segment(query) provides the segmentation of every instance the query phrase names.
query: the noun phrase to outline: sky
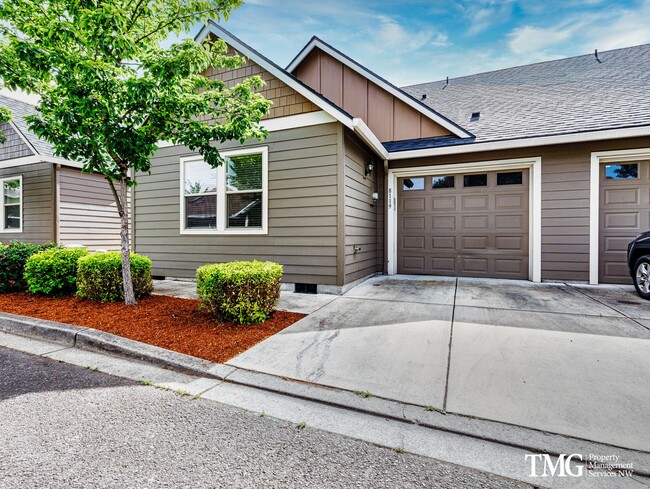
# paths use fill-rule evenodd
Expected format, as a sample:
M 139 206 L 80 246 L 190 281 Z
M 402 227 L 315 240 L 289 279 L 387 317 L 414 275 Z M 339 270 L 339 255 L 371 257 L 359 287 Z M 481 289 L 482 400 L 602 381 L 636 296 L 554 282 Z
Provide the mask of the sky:
M 409 85 L 537 62 L 629 46 L 650 43 L 650 0 L 413 0 L 401 1 L 375 0 L 249 0 L 233 13 L 223 26 L 245 42 L 281 66 L 286 66 L 314 34 L 373 71 L 399 86 Z
M 650 42 L 650 0 L 410 0 L 404 1 L 370 0 L 250 0 L 234 12 L 223 25 L 235 35 L 280 65 L 285 67 L 312 35 L 316 35 L 370 69 L 399 86 L 437 80 L 541 61 L 578 55 Z

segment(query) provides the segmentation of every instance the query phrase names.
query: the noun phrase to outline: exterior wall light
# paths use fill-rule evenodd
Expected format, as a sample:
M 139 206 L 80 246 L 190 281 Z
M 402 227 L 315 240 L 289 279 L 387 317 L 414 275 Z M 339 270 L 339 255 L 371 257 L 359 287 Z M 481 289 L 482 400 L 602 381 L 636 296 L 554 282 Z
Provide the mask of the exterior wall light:
M 368 160 L 365 164 L 365 176 L 368 176 L 372 174 L 374 168 L 374 164 L 372 160 Z

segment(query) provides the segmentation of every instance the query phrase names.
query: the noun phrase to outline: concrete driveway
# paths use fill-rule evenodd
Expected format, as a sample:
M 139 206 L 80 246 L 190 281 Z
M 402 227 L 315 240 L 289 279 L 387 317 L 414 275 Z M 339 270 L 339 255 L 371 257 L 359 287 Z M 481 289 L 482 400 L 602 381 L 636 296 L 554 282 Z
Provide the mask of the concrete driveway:
M 534 284 L 529 282 L 406 276 L 380 277 L 367 281 L 342 296 L 326 302 L 307 317 L 228 362 L 237 367 L 364 393 L 460 414 L 509 423 L 628 448 L 650 451 L 650 424 L 647 417 L 650 404 L 650 303 L 638 298 L 631 287 L 552 284 Z

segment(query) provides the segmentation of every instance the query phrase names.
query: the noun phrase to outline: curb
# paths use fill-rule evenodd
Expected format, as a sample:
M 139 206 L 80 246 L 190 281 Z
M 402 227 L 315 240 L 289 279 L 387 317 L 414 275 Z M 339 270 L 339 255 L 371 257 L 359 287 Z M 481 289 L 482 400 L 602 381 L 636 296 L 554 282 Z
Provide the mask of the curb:
M 378 397 L 365 398 L 353 392 L 289 379 L 212 362 L 90 328 L 4 313 L 0 313 L 0 331 L 12 334 L 40 339 L 79 349 L 108 353 L 150 363 L 157 366 L 187 374 L 218 380 L 362 413 L 471 437 L 477 439 L 506 445 L 538 453 L 546 453 L 557 456 L 561 454 L 577 453 L 590 454 L 610 453 L 614 447 L 626 462 L 631 462 L 637 475 L 650 477 L 650 452 L 618 447 L 582 439 L 499 422 L 432 410 L 419 406 Z
M 224 380 L 226 376 L 232 372 L 234 368 L 204 360 L 188 355 L 176 352 L 90 328 L 82 327 L 61 323 L 5 313 L 0 313 L 0 331 L 13 334 L 54 342 L 66 346 L 92 351 L 109 353 L 147 362 L 161 367 L 187 374 L 220 380 Z

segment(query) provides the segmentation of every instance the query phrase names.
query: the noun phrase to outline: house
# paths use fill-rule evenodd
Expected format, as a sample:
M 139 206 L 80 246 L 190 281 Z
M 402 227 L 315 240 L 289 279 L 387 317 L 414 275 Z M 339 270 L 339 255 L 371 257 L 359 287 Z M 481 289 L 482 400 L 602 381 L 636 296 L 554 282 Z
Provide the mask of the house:
M 624 254 L 627 243 L 650 224 L 650 45 L 646 45 L 399 88 L 319 39 L 314 37 L 284 69 L 213 22 L 208 22 L 196 40 L 212 34 L 249 59 L 245 66 L 233 71 L 209 70 L 204 76 L 217 77 L 231 84 L 255 73 L 267 81 L 262 93 L 274 103 L 263 125 L 271 132 L 267 140 L 219 145 L 229 164 L 213 170 L 186 147 L 162 145 L 153 158 L 151 175 L 139 175 L 134 200 L 135 250 L 152 258 L 156 276 L 193 277 L 197 267 L 205 263 L 244 259 L 274 260 L 284 265 L 286 287 L 338 293 L 376 273 L 437 275 L 599 283 L 629 283 Z
M 36 243 L 57 242 L 63 245 L 81 245 L 91 250 L 106 249 L 120 249 L 120 229 L 119 218 L 111 191 L 105 179 L 99 174 L 81 173 L 81 164 L 56 157 L 51 146 L 28 130 L 24 117 L 37 113 L 32 105 L 0 95 L 0 105 L 9 109 L 14 116 L 11 122 L 0 126 L 7 140 L 4 144 L 0 144 L 0 186 L 3 190 L 3 197 L 0 203 L 0 242 L 6 243 L 11 240 Z

